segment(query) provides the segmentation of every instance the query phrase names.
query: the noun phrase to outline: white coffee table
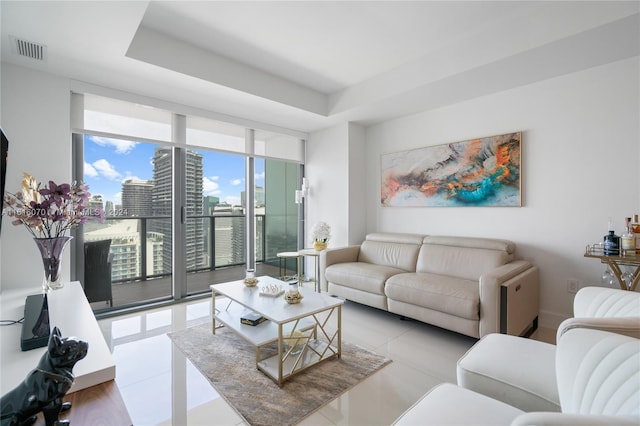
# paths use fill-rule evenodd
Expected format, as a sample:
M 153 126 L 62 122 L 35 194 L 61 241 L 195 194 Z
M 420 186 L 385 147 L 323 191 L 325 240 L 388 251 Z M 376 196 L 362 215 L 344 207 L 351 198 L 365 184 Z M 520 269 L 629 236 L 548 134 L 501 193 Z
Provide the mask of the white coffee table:
M 218 327 L 225 326 L 256 347 L 256 367 L 281 387 L 288 378 L 310 367 L 328 359 L 341 356 L 341 308 L 344 301 L 324 294 L 319 294 L 310 289 L 299 289 L 304 297 L 299 304 L 288 304 L 282 295 L 274 297 L 259 294 L 261 287 L 268 285 L 280 285 L 286 291 L 289 284 L 271 277 L 261 276 L 256 287 L 246 287 L 242 280 L 227 283 L 211 285 L 212 295 L 212 331 L 214 335 Z M 241 324 L 240 317 L 248 311 L 254 311 L 268 320 L 255 326 Z M 262 347 L 277 341 L 278 354 L 262 357 Z M 217 299 L 216 295 L 225 296 Z

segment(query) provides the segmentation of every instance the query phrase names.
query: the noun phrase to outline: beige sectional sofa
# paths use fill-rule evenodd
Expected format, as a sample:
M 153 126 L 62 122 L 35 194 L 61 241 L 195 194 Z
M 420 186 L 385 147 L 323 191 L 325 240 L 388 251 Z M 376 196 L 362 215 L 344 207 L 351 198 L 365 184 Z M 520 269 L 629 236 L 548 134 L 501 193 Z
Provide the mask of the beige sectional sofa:
M 330 294 L 477 338 L 496 332 L 518 335 L 536 329 L 539 303 L 538 269 L 529 262 L 515 259 L 515 243 L 496 239 L 392 233 L 372 233 L 359 245 L 328 249 L 320 253 L 321 287 Z

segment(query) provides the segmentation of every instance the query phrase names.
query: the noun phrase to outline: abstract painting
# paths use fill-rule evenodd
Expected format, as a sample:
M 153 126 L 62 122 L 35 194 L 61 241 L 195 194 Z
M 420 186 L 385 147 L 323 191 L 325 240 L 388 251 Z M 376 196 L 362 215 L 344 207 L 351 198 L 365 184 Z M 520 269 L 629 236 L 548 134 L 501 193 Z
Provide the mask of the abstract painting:
M 381 155 L 381 206 L 430 206 L 521 206 L 521 132 L 512 133 L 481 138 Z

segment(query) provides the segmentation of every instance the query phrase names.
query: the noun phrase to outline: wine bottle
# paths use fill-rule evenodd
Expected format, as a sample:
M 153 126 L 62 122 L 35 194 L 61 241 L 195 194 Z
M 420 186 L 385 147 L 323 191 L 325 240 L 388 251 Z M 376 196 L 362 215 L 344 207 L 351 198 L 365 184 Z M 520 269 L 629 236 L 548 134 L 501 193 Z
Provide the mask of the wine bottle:
M 631 225 L 632 231 L 633 232 L 635 237 L 635 241 L 636 255 L 640 255 L 640 224 L 639 215 L 635 214 Z
M 631 221 L 631 217 L 628 217 L 625 219 L 626 225 L 625 233 L 621 237 L 621 245 L 622 253 L 620 254 L 627 255 L 635 255 L 636 245 L 636 239 L 632 229 Z
M 604 236 L 604 255 L 620 255 L 620 237 L 615 234 L 611 220 L 609 220 L 609 229 L 608 234 Z

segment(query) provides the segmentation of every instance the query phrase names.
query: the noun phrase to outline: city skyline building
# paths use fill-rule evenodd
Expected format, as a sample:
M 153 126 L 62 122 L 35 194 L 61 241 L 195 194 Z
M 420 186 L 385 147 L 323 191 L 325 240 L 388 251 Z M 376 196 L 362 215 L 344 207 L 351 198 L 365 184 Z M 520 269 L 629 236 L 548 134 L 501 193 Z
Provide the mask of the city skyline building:
M 122 207 L 124 216 L 132 216 L 147 217 L 153 215 L 152 195 L 154 187 L 154 182 L 149 180 L 133 179 L 127 179 L 122 184 Z
M 172 187 L 173 175 L 173 157 L 171 148 L 163 147 L 156 147 L 152 161 L 153 167 L 152 215 L 160 218 L 151 220 L 148 229 L 163 235 L 163 270 L 166 274 L 172 271 L 172 258 L 173 254 L 172 243 L 172 227 L 171 223 L 173 195 Z M 202 155 L 187 149 L 186 154 L 186 217 L 201 216 L 203 211 L 203 176 Z M 186 264 L 187 270 L 194 270 L 206 266 L 205 241 L 203 219 L 197 218 L 188 220 L 185 232 L 186 252 Z

